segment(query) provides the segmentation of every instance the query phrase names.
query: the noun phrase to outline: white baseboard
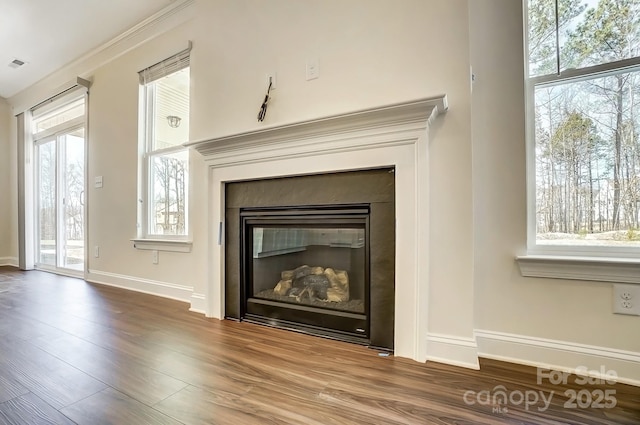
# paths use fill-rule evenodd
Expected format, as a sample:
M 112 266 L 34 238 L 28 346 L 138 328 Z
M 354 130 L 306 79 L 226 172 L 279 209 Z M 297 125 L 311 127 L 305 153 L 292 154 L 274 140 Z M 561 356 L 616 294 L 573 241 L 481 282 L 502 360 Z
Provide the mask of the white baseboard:
M 191 302 L 191 306 L 189 310 L 193 312 L 204 314 L 206 314 L 205 297 L 205 295 L 203 294 L 196 293 L 192 293 L 190 298 Z
M 130 276 L 95 270 L 89 270 L 86 281 L 112 286 L 134 291 L 182 301 L 189 303 L 193 294 L 193 287 L 165 282 L 151 280 Z
M 16 257 L 0 257 L 0 266 L 9 266 L 18 267 L 18 258 Z
M 617 376 L 617 382 L 636 386 L 640 386 L 640 353 L 628 351 L 535 337 L 482 330 L 476 330 L 475 334 L 478 346 L 478 355 L 485 358 L 573 373 L 586 369 L 593 377 L 611 379 L 606 376 L 607 372 L 614 372 Z
M 467 338 L 456 336 L 429 333 L 427 337 L 427 361 L 432 361 L 473 369 L 479 369 L 477 346 L 476 341 L 472 338 Z

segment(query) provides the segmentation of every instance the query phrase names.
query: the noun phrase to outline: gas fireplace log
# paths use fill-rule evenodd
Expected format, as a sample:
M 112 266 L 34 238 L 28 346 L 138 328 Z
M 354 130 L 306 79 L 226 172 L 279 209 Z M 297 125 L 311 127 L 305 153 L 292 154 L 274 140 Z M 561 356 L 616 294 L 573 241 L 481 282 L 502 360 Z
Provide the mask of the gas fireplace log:
M 345 302 L 349 301 L 349 285 L 348 272 L 341 270 L 335 270 L 331 268 L 315 267 L 311 267 L 307 265 L 303 265 L 293 270 L 286 270 L 281 272 L 281 279 L 274 288 L 274 293 L 280 295 L 294 297 L 299 302 L 306 297 L 312 300 L 318 300 L 330 302 Z
M 342 302 L 349 301 L 349 288 L 348 275 L 346 271 L 335 271 L 331 268 L 327 268 L 324 272 L 330 283 L 331 287 L 327 291 L 327 300 L 334 302 Z
M 287 295 L 292 286 L 292 280 L 288 279 L 290 280 L 282 280 L 278 283 L 274 289 L 274 293 L 285 296 Z
M 324 275 L 308 274 L 310 275 L 303 276 L 293 280 L 290 296 L 295 296 L 298 303 L 306 295 L 311 300 L 318 299 L 323 300 L 327 300 L 327 290 L 330 286 L 328 278 Z
M 293 280 L 294 272 L 294 270 L 287 270 L 281 272 L 281 280 Z
M 309 275 L 312 274 L 312 268 L 307 265 L 303 265 L 303 266 L 298 267 L 292 271 L 293 275 L 292 274 L 292 279 L 294 282 L 299 279 Z
M 304 265 L 297 268 L 292 271 L 283 271 L 281 274 L 282 279 L 286 280 L 291 279 L 294 281 L 309 275 L 324 275 L 324 267 L 311 267 L 307 265 Z

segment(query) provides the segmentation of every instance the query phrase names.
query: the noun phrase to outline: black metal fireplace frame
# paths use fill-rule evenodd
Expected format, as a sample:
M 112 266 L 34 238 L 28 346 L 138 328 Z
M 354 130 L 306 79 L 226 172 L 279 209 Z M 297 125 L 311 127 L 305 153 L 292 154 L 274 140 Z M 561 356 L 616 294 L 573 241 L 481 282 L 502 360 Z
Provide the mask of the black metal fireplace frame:
M 367 345 L 370 340 L 370 204 L 340 204 L 338 205 L 315 205 L 272 207 L 250 207 L 240 209 L 240 300 L 240 319 L 245 321 L 259 323 Z M 284 303 L 252 297 L 253 291 L 251 278 L 253 274 L 252 247 L 252 230 L 254 226 L 278 226 L 323 228 L 321 227 L 349 226 L 362 227 L 365 233 L 364 250 L 365 255 L 364 266 L 364 300 L 365 308 L 363 314 L 300 304 Z

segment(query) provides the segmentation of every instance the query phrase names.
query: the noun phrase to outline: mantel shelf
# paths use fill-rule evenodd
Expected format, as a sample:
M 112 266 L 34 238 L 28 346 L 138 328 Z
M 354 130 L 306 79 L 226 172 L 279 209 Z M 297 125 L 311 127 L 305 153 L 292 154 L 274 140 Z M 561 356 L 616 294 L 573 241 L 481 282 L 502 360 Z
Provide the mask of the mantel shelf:
M 391 131 L 408 131 L 422 128 L 439 114 L 447 111 L 448 107 L 446 94 L 433 97 L 389 105 L 289 124 L 272 126 L 236 134 L 187 142 L 184 146 L 193 148 L 203 155 L 210 165 L 229 165 L 228 161 L 232 161 L 233 155 L 240 151 L 257 150 L 262 151 L 261 160 L 265 159 L 265 153 L 278 151 L 284 146 L 293 142 L 300 146 L 308 145 L 307 155 L 322 150 L 322 140 L 327 139 L 333 141 L 341 138 L 346 139 L 362 133 L 371 134 L 383 134 L 386 127 Z M 340 149 L 340 146 L 334 146 L 333 150 Z

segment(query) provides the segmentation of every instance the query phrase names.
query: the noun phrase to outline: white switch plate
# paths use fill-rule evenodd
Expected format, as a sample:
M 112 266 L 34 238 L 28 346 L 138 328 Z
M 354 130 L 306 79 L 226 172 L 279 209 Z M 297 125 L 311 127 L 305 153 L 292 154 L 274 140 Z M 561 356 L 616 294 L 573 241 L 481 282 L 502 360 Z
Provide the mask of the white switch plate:
M 102 188 L 103 186 L 103 176 L 95 176 L 94 181 L 94 187 L 97 188 Z
M 310 80 L 319 78 L 319 60 L 316 58 L 311 59 L 307 60 L 306 67 L 306 80 Z

